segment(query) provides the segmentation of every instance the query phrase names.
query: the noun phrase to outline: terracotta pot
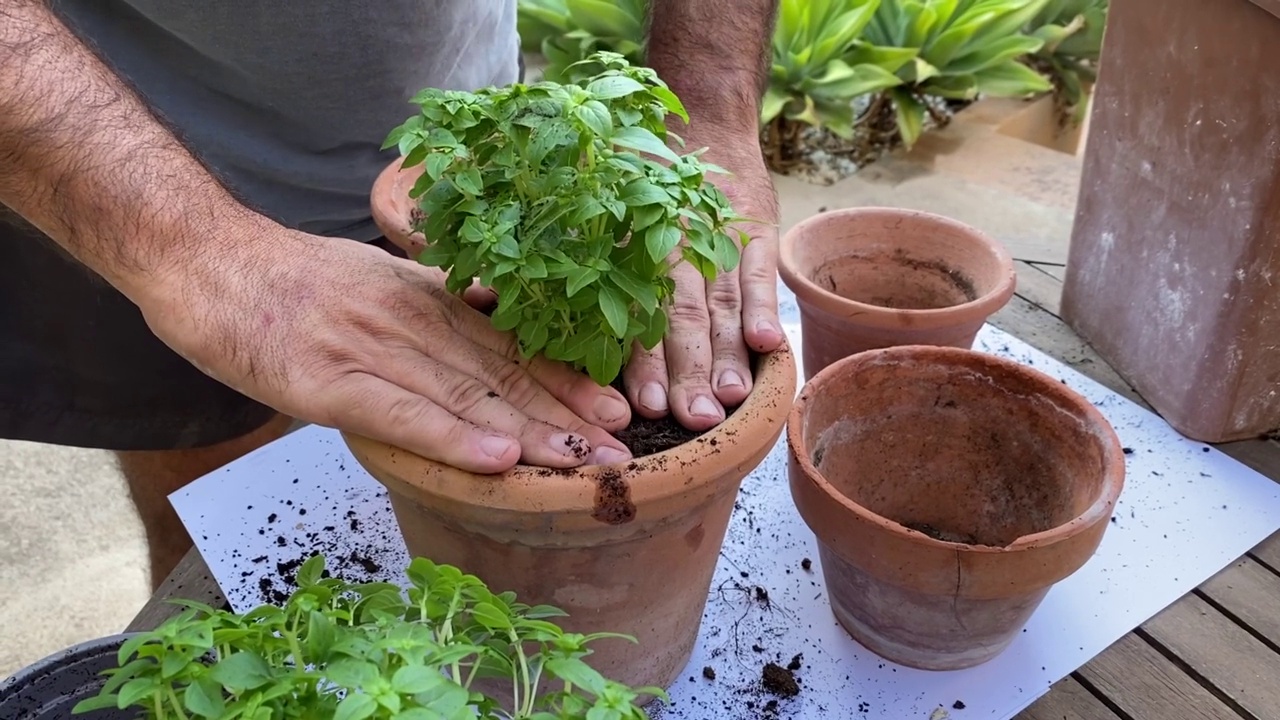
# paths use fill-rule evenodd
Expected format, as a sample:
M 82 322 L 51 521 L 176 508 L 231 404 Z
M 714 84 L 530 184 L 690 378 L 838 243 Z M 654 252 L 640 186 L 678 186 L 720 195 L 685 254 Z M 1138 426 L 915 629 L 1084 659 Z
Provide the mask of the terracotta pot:
M 420 234 L 415 234 L 409 223 L 412 210 L 417 207 L 417 201 L 409 197 L 409 192 L 426 168 L 421 164 L 405 169 L 401 169 L 404 158 L 397 158 L 378 175 L 371 190 L 371 211 L 375 224 L 386 238 L 406 252 L 410 258 L 416 257 L 425 246 L 424 240 Z
M 972 227 L 929 213 L 893 208 L 854 208 L 821 213 L 796 224 L 782 239 L 779 267 L 781 278 L 795 293 L 801 314 L 803 344 L 802 361 L 806 381 L 835 360 L 869 349 L 916 344 L 970 348 L 987 318 L 1006 304 L 1013 295 L 1016 278 L 1011 256 L 1003 246 Z
M 926 346 L 907 346 L 865 352 L 833 363 L 805 385 L 790 415 L 787 431 L 790 491 L 802 517 L 816 535 L 830 602 L 837 620 L 860 643 L 890 661 L 925 670 L 955 670 L 984 663 L 1004 651 L 1054 584 L 1073 574 L 1093 555 L 1106 530 L 1124 480 L 1124 454 L 1113 429 L 1092 405 L 1058 381 L 1022 365 L 972 350 Z
M 636 686 L 668 686 L 689 661 L 734 502 L 742 479 L 763 460 L 777 442 L 796 391 L 796 367 L 791 350 L 785 347 L 759 359 L 753 392 L 722 424 L 683 446 L 622 464 L 563 471 L 521 466 L 500 475 L 475 475 L 360 436 L 343 436 L 357 460 L 389 490 L 392 507 L 410 553 L 457 566 L 480 577 L 496 591 L 514 591 L 521 602 L 555 605 L 570 614 L 560 624 L 576 632 L 606 631 L 632 635 L 639 644 L 613 639 L 598 641 L 588 662 L 606 676 Z

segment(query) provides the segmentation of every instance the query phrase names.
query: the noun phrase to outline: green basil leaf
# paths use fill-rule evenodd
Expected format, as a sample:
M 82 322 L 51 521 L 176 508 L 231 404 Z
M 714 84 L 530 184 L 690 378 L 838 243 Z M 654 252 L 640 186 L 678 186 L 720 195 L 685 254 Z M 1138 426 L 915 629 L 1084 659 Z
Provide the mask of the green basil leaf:
M 627 329 L 629 313 L 629 304 L 621 292 L 607 285 L 600 288 L 598 298 L 599 306 L 605 317 L 607 322 L 615 337 L 624 338 Z
M 350 693 L 339 703 L 332 720 L 364 720 L 373 715 L 377 708 L 377 703 L 371 696 L 360 693 Z
M 647 129 L 636 126 L 617 128 L 609 140 L 619 146 L 657 156 L 675 163 L 679 160 L 679 156 L 672 150 L 656 135 Z

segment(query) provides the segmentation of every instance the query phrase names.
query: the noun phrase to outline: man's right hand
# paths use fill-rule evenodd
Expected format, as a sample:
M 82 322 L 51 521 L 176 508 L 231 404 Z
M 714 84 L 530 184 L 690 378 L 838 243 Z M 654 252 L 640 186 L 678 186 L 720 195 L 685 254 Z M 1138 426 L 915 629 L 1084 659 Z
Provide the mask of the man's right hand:
M 631 456 L 624 445 L 608 434 L 630 423 L 630 406 L 616 390 L 598 387 L 586 375 L 540 357 L 528 361 L 519 356 L 513 336 L 494 330 L 486 317 L 446 291 L 429 269 L 353 241 L 312 236 L 264 222 L 261 235 L 221 248 L 215 266 L 194 260 L 169 271 L 138 300 L 155 334 L 202 370 L 248 396 L 294 417 L 372 437 L 462 469 L 483 473 L 502 472 L 519 462 L 558 468 L 626 460 Z

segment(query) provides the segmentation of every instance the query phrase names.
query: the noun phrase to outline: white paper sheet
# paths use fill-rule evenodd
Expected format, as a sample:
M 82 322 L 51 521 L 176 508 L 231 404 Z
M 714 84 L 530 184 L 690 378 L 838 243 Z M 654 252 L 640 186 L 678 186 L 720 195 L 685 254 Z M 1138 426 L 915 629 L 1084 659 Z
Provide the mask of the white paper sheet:
M 1129 454 L 1127 484 L 1099 553 L 1082 570 L 1054 588 L 1009 650 L 983 667 L 948 674 L 916 671 L 888 664 L 853 641 L 834 621 L 826 600 L 813 537 L 792 505 L 786 481 L 786 449 L 782 442 L 744 482 L 716 573 L 695 654 L 683 676 L 670 689 L 673 705 L 653 713 L 666 720 L 759 718 L 767 702 L 776 718 L 871 718 L 887 720 L 1010 719 L 1064 677 L 1280 528 L 1280 486 L 1221 453 L 1180 436 L 1158 417 L 1007 334 L 988 326 L 980 336 L 978 349 L 1014 359 L 1062 380 L 1095 403 L 1115 428 Z M 309 426 L 210 475 L 171 496 L 174 504 L 235 610 L 243 611 L 290 589 L 280 576 L 314 551 L 323 551 L 346 577 L 400 581 L 407 555 L 382 487 L 358 466 L 335 431 Z M 786 665 L 799 654 L 801 694 L 782 700 L 761 691 L 760 674 L 765 661 Z M 783 287 L 783 310 L 793 344 L 800 347 L 793 300 Z M 756 600 L 756 586 L 768 593 L 767 603 Z M 714 669 L 715 681 L 703 678 L 703 667 Z M 804 558 L 812 559 L 811 570 L 801 569 Z

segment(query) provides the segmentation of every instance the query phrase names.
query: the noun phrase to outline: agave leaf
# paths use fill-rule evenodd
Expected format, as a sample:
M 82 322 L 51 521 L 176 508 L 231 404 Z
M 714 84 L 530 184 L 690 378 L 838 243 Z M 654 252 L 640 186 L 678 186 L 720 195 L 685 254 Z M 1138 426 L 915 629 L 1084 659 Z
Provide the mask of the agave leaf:
M 644 14 L 634 14 L 636 10 L 635 3 L 626 3 L 603 0 L 565 0 L 570 16 L 577 27 L 599 37 L 608 38 L 630 38 L 641 39 L 644 35 Z
M 956 58 L 946 66 L 947 73 L 962 74 L 975 73 L 1011 60 L 1035 53 L 1042 47 L 1043 43 L 1040 39 L 1023 35 L 1014 35 L 1009 37 L 1002 38 Z
M 1084 21 L 1084 27 L 1082 31 L 1075 33 L 1060 43 L 1056 49 L 1059 54 L 1082 59 L 1098 60 L 1105 34 L 1107 14 L 1107 9 L 1104 2 L 1098 7 L 1092 8 L 1083 13 Z
M 950 74 L 933 78 L 919 86 L 920 92 L 939 97 L 957 100 L 974 100 L 979 92 L 975 74 Z
M 1017 60 L 1008 60 L 1003 63 L 983 70 L 974 74 L 980 94 L 1000 97 L 1019 97 L 1052 90 L 1052 84 L 1041 75 Z
M 545 38 L 567 32 L 570 28 L 570 21 L 564 0 L 521 0 L 518 7 L 517 26 L 523 50 L 527 52 L 539 51 Z
M 937 19 L 937 14 L 932 6 L 919 3 L 904 3 L 903 8 L 908 13 L 906 26 L 902 42 L 897 43 L 901 46 L 922 48 L 934 32 Z M 920 10 L 912 15 L 909 9 L 913 5 L 919 5 Z
M 836 17 L 822 28 L 815 44 L 814 57 L 817 62 L 824 62 L 847 53 L 849 49 L 860 36 L 873 16 L 878 3 L 873 0 L 869 2 L 865 2 Z
M 1050 24 L 1040 26 L 1031 31 L 1031 36 L 1040 39 L 1043 44 L 1039 52 L 1044 55 L 1050 55 L 1056 52 L 1059 45 L 1065 40 L 1083 27 L 1083 16 L 1079 16 L 1081 23 L 1075 26 L 1066 26 Z
M 782 111 L 790 98 L 785 86 L 773 81 L 764 94 L 761 113 L 761 123 L 767 124 L 777 117 Z
M 854 136 L 856 119 L 854 115 L 853 106 L 849 103 L 829 103 L 817 102 L 815 106 L 818 118 L 823 126 L 844 140 L 851 140 Z
M 914 145 L 922 133 L 924 118 L 927 111 L 922 103 L 908 91 L 898 88 L 889 91 L 894 102 L 896 113 L 896 121 L 898 129 L 904 144 L 909 149 Z
M 919 50 L 912 48 L 903 48 L 872 45 L 860 42 L 845 56 L 845 61 L 851 65 L 871 64 L 876 65 L 891 73 L 897 73 L 908 63 L 916 59 Z
M 1048 0 L 991 0 L 992 10 L 999 10 L 999 14 L 975 33 L 959 52 L 963 53 L 1017 33 L 1043 8 Z
M 880 91 L 901 84 L 901 78 L 876 65 L 867 64 L 851 66 L 841 60 L 835 60 L 828 64 L 826 71 L 820 76 L 804 84 L 801 89 L 810 94 L 823 100 L 840 101 L 850 104 L 854 98 L 864 94 Z
M 966 45 L 986 21 L 986 16 L 967 16 L 938 35 L 934 42 L 922 50 L 922 56 L 937 67 L 944 68 L 950 63 L 952 58 Z

